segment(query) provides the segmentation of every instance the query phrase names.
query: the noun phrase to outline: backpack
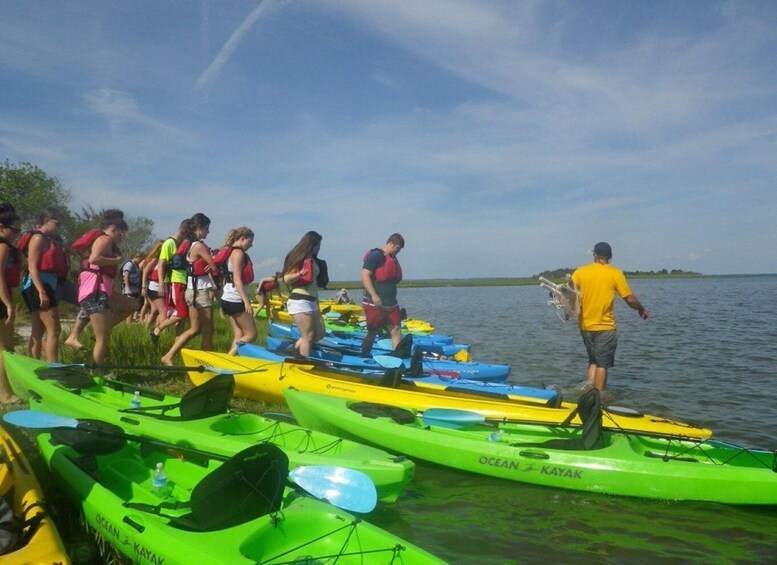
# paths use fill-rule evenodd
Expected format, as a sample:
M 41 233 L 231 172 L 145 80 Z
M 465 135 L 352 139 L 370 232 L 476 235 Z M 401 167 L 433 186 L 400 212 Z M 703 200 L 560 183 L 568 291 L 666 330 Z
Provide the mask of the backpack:
M 170 269 L 188 271 L 189 263 L 187 259 L 187 255 L 194 241 L 185 238 L 182 242 L 177 245 L 176 250 L 171 260 Z
M 124 286 L 124 279 L 123 274 L 124 270 L 128 263 L 130 264 L 129 273 L 129 283 L 130 287 L 136 288 L 140 289 L 142 282 L 142 274 L 138 266 L 136 266 L 132 260 L 128 259 L 121 264 L 120 271 L 122 273 L 121 282 L 122 290 L 125 290 Z
M 90 268 L 89 257 L 93 243 L 101 236 L 107 234 L 101 229 L 96 228 L 89 230 L 72 243 L 71 248 L 81 256 L 81 270 L 95 272 L 106 275 L 110 278 L 115 278 L 118 272 L 118 265 L 105 266 L 101 266 L 96 269 Z
M 319 269 L 319 273 L 316 280 L 316 283 L 319 288 L 326 289 L 329 282 L 328 267 L 326 261 L 315 256 L 314 259 L 317 264 Z

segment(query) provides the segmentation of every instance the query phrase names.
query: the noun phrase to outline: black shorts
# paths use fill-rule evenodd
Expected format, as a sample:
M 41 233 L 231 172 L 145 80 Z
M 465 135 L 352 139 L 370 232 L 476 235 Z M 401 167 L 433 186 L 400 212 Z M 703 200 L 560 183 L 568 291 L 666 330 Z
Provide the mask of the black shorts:
M 4 321 L 7 320 L 8 316 L 8 311 L 6 306 L 4 303 L 0 302 L 0 321 Z
M 41 311 L 39 293 L 33 284 L 21 293 L 24 301 L 29 311 L 32 312 Z M 49 300 L 49 308 L 54 308 L 58 306 L 58 302 L 56 292 L 49 284 L 44 283 L 44 288 Z
M 243 302 L 238 302 L 240 303 L 225 301 L 221 301 L 220 304 L 222 311 L 224 315 L 232 317 L 238 315 L 245 312 L 245 307 Z
M 159 298 L 159 294 L 157 290 L 155 290 L 147 289 L 147 298 L 152 301 L 156 300 Z

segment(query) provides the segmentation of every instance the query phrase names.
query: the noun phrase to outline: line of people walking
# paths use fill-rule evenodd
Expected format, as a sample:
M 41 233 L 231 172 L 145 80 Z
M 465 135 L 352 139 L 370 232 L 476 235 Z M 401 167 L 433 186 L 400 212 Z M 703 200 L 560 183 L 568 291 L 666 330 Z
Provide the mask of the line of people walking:
M 127 260 L 119 247 L 129 229 L 121 209 L 104 210 L 98 227 L 89 230 L 69 245 L 80 262 L 77 284 L 70 279 L 70 254 L 59 232 L 64 218 L 56 208 L 46 208 L 39 213 L 34 229 L 22 233 L 20 216 L 10 203 L 0 205 L 0 284 L 0 347 L 13 350 L 16 313 L 11 292 L 18 287 L 31 319 L 29 355 L 57 363 L 62 332 L 59 304 L 66 301 L 80 308 L 69 334 L 61 343 L 78 351 L 84 348 L 81 335 L 90 324 L 94 335 L 93 363 L 103 364 L 107 356 L 113 327 L 130 317 L 146 324 L 151 345 L 158 346 L 160 335 L 172 327 L 176 333 L 172 345 L 160 358 L 162 365 L 173 365 L 177 353 L 199 335 L 202 350 L 213 349 L 213 304 L 218 299 L 223 315 L 229 320 L 233 335 L 229 353 L 236 354 L 239 342 L 253 342 L 258 335 L 249 287 L 256 277 L 248 251 L 253 245 L 255 234 L 248 226 L 231 229 L 219 250 L 213 250 L 205 243 L 212 221 L 202 212 L 183 220 L 174 235 L 154 243 L 146 255 L 136 250 Z M 267 304 L 268 294 L 283 282 L 290 292 L 287 307 L 302 335 L 294 346 L 299 356 L 309 355 L 312 345 L 324 336 L 324 323 L 318 301 L 318 291 L 328 285 L 327 263 L 318 257 L 323 237 L 315 231 L 308 231 L 287 254 L 282 271 L 257 282 L 256 300 L 260 309 Z M 399 234 L 393 234 L 383 249 L 372 249 L 365 255 L 362 276 L 365 287 L 364 303 L 369 335 L 373 336 L 381 329 L 389 329 L 393 341 L 399 341 L 399 307 L 396 301 L 396 285 L 402 278 L 396 255 L 405 243 Z M 10 390 L 0 358 L 0 403 L 7 404 L 19 401 Z

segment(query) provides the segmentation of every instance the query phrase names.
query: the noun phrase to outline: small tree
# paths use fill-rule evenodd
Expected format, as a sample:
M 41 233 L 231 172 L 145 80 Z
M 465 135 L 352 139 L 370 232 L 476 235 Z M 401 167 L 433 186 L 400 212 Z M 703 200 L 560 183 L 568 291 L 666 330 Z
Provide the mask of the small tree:
M 21 217 L 25 228 L 32 227 L 39 211 L 47 207 L 57 207 L 65 217 L 65 224 L 69 223 L 70 215 L 68 204 L 71 199 L 71 193 L 62 187 L 60 181 L 55 177 L 51 177 L 38 167 L 27 162 L 16 165 L 6 160 L 0 167 L 0 202 L 9 202 L 14 206 Z

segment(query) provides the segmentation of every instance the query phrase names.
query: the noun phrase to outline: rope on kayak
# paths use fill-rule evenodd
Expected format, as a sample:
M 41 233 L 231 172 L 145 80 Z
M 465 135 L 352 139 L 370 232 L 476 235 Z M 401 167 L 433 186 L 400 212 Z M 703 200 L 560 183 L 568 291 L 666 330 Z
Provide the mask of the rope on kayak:
M 390 562 L 393 563 L 400 553 L 406 550 L 406 547 L 398 543 L 390 547 L 372 549 L 368 550 L 354 551 L 346 551 L 348 545 L 356 530 L 357 526 L 362 520 L 356 517 L 353 521 L 301 544 L 258 563 L 260 565 L 267 563 L 273 563 L 278 565 L 299 564 L 301 557 L 296 555 L 293 559 L 286 561 L 278 561 L 278 559 L 305 548 L 306 547 L 328 538 L 344 530 L 349 529 L 347 536 L 338 552 L 325 555 L 310 555 L 304 557 L 311 563 L 332 559 L 338 559 L 342 557 L 360 556 L 364 556 L 381 553 L 391 553 L 392 557 Z

